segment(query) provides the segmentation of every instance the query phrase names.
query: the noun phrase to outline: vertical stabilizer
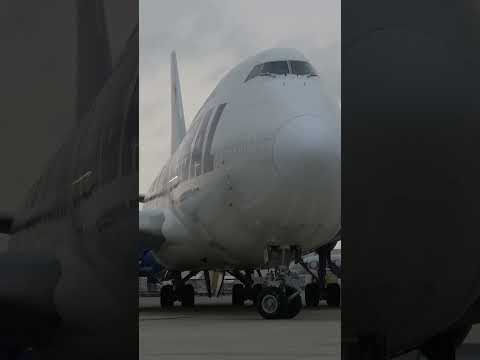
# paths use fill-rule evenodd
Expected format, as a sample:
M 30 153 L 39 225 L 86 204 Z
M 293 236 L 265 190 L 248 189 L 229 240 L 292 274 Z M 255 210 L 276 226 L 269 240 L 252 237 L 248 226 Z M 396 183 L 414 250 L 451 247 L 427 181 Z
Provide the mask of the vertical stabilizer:
M 76 113 L 77 121 L 83 117 L 104 85 L 112 70 L 112 62 L 106 22 L 105 10 L 103 0 L 76 0 L 77 16 L 77 63 L 76 76 L 77 96 Z
M 177 61 L 175 52 L 172 52 L 171 57 L 171 153 L 173 154 L 182 140 L 185 135 L 186 131 L 183 108 L 179 78 L 178 72 Z

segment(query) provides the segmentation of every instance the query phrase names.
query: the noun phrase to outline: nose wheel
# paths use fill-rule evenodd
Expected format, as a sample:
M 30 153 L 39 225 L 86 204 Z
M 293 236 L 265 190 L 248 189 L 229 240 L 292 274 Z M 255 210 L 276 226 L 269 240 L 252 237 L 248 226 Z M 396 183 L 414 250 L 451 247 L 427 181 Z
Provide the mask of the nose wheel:
M 289 319 L 295 317 L 300 311 L 302 307 L 302 304 L 300 295 L 296 289 L 288 287 L 284 291 L 277 287 L 270 286 L 263 289 L 258 296 L 257 309 L 261 316 L 266 319 Z
M 301 293 L 299 280 L 297 276 L 289 271 L 288 266 L 291 260 L 299 258 L 300 249 L 293 247 L 283 247 L 273 246 L 266 249 L 265 254 L 265 258 L 268 268 L 273 269 L 268 275 L 263 288 L 258 294 L 256 304 L 257 309 L 261 316 L 266 319 L 290 319 L 298 315 L 302 307 Z

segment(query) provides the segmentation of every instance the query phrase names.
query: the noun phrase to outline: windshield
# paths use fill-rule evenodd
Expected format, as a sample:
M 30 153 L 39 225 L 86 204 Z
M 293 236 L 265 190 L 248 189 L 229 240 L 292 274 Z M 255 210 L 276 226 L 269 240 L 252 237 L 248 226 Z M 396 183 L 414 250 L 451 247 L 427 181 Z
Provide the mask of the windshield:
M 247 81 L 257 76 L 260 72 L 263 65 L 264 64 L 259 64 L 254 67 L 248 76 L 245 81 Z
M 280 74 L 285 75 L 289 73 L 289 70 L 287 61 L 274 61 L 272 62 L 268 62 L 263 64 L 263 67 L 260 74 L 268 74 L 266 73 L 275 74 Z
M 245 82 L 249 80 L 258 76 L 263 76 L 268 75 L 274 77 L 277 75 L 285 75 L 290 74 L 312 76 L 316 76 L 318 75 L 316 71 L 311 64 L 305 61 L 292 60 L 288 61 L 274 61 L 256 65 L 252 70 L 246 79 Z
M 310 63 L 303 61 L 290 61 L 291 69 L 292 69 L 292 73 L 298 75 L 317 75 L 316 71 Z

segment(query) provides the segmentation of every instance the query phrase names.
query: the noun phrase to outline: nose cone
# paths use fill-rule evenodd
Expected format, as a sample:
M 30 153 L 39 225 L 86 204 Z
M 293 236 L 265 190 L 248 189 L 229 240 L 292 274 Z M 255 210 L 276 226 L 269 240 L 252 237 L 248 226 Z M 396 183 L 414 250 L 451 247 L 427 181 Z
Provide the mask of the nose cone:
M 301 115 L 290 120 L 282 126 L 276 135 L 273 152 L 274 165 L 280 177 L 292 185 L 305 190 L 314 188 L 319 189 L 332 190 L 340 186 L 340 127 L 332 118 L 323 120 L 320 116 L 310 115 Z

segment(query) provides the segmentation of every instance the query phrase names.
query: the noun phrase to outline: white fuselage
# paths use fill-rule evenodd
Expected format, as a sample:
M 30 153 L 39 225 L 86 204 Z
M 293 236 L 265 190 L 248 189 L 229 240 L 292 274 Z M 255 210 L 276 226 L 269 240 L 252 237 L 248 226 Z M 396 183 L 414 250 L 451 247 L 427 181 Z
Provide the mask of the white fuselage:
M 265 247 L 270 244 L 298 245 L 305 253 L 331 242 L 340 228 L 340 187 L 341 183 L 340 120 L 338 105 L 323 89 L 321 76 L 298 76 L 293 74 L 257 77 L 244 81 L 255 64 L 276 59 L 304 59 L 300 53 L 286 49 L 273 49 L 249 59 L 232 70 L 220 83 L 200 110 L 181 144 L 147 194 L 143 211 L 153 213 L 160 210 L 165 214 L 162 229 L 165 240 L 156 252 L 160 261 L 169 268 L 178 270 L 201 269 L 256 268 L 263 264 Z M 208 122 L 202 127 L 204 115 L 209 113 Z M 215 115 L 220 107 L 224 110 L 217 120 Z

